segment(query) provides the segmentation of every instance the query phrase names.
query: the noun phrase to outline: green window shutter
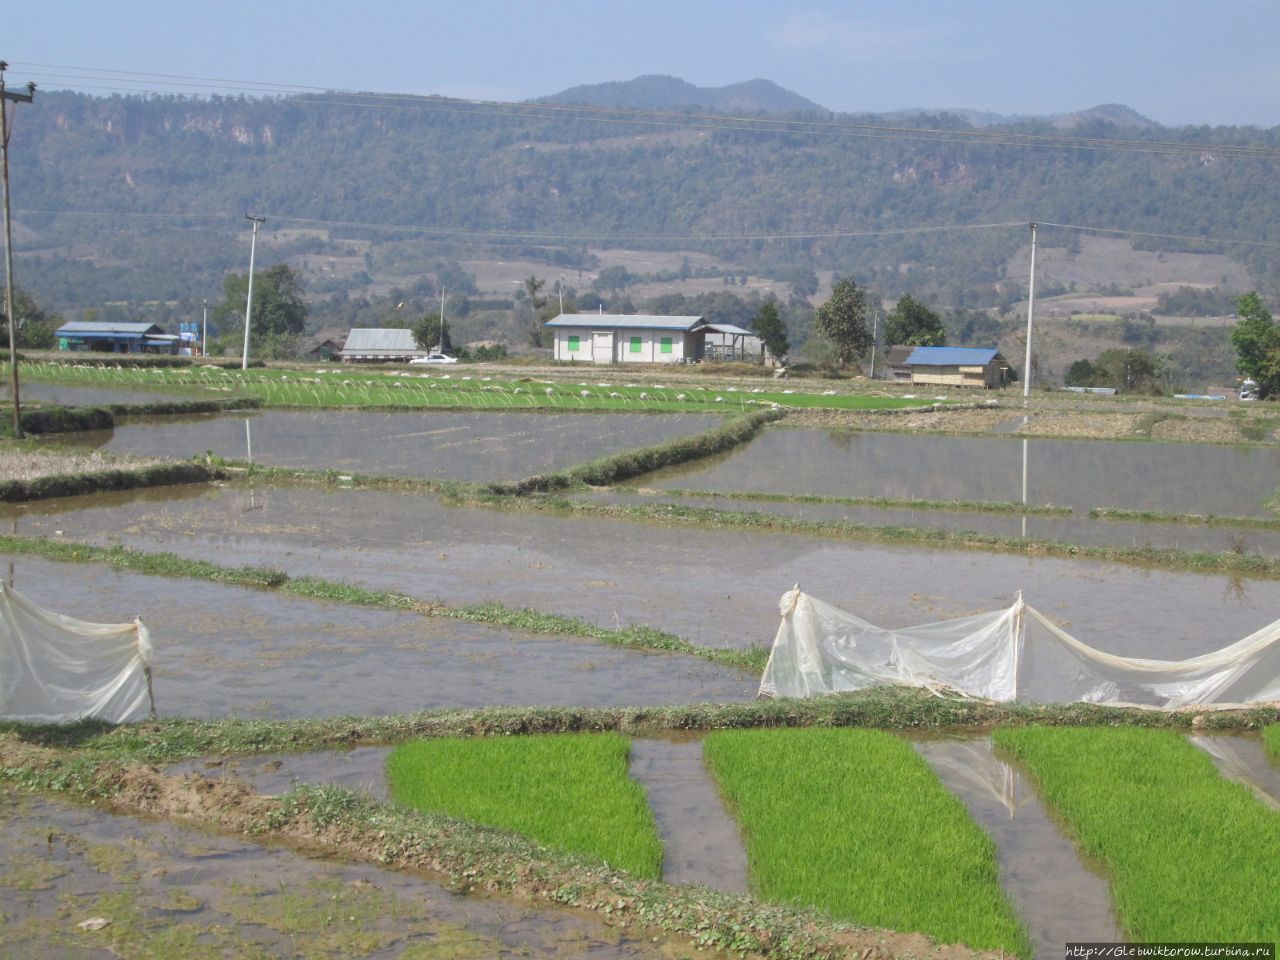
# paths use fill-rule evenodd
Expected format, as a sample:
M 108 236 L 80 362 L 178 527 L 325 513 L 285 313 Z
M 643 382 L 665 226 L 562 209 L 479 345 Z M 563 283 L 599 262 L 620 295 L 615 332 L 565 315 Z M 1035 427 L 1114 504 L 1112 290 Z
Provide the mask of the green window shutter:
M 570 335 L 568 338 L 568 350 L 571 352 L 577 352 L 580 348 L 580 337 L 577 335 Z
M 661 340 L 660 352 L 664 354 L 671 354 L 673 351 L 673 342 L 671 337 L 663 337 Z
M 642 352 L 642 338 L 637 336 L 630 337 L 630 353 L 638 353 Z

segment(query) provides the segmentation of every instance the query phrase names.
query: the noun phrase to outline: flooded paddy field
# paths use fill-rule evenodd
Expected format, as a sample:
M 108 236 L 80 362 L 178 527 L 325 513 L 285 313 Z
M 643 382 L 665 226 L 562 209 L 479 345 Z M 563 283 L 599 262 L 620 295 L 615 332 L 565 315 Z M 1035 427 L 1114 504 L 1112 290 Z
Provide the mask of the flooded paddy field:
M 1001 437 L 958 437 L 858 432 L 777 426 L 765 431 L 748 445 L 724 455 L 652 473 L 642 480 L 646 486 L 716 491 L 949 500 L 1022 501 L 1023 453 L 1026 449 L 1027 503 L 1072 506 L 1078 513 L 1099 507 L 1230 516 L 1276 516 L 1265 504 L 1275 495 L 1280 476 L 1280 449 L 1170 443 L 1074 440 L 1026 440 Z
M 688 944 L 654 940 L 650 931 L 622 931 L 591 914 L 567 909 L 537 908 L 502 898 L 465 896 L 418 875 L 316 857 L 168 822 L 115 815 L 93 807 L 0 791 L 0 857 L 6 865 L 0 884 L 0 938 L 5 956 L 41 958 L 186 957 L 204 956 L 277 957 L 479 960 L 502 957 L 619 960 L 680 957 L 690 952 Z
M 1114 911 L 1108 879 L 1100 866 L 1085 858 L 1063 829 L 1060 819 L 1046 807 L 1018 763 L 1006 761 L 986 736 L 966 737 L 911 736 L 915 748 L 995 843 L 1000 884 L 1030 933 L 1035 957 L 1061 956 L 1062 944 L 1079 938 L 1112 942 L 1126 939 Z M 695 883 L 726 892 L 747 892 L 750 888 L 744 841 L 703 759 L 701 736 L 690 735 L 664 739 L 636 738 L 632 741 L 630 775 L 645 787 L 665 849 L 663 879 L 671 883 Z M 278 795 L 301 783 L 343 785 L 384 801 L 389 795 L 385 765 L 388 748 L 365 747 L 352 750 L 189 761 L 166 768 L 167 775 L 199 774 L 214 779 L 233 776 L 250 784 L 257 794 Z M 1225 776 L 1253 786 L 1262 802 L 1280 808 L 1280 769 L 1269 762 L 1257 737 L 1227 736 L 1194 736 L 1189 739 L 1212 755 Z
M 619 520 L 445 506 L 434 498 L 370 490 L 227 486 L 172 493 L 110 494 L 0 507 L 0 521 L 19 534 L 166 551 L 227 564 L 255 564 L 455 604 L 489 601 L 579 617 L 603 627 L 646 623 L 707 646 L 768 646 L 778 628 L 778 598 L 798 582 L 805 591 L 887 628 L 925 623 L 1009 606 L 1020 589 L 1031 603 L 1082 641 L 1119 655 L 1179 659 L 1219 649 L 1274 621 L 1280 608 L 1280 581 L 1156 570 L 1104 562 L 853 542 L 775 532 L 679 527 Z
M 755 512 L 804 520 L 849 522 L 877 526 L 897 526 L 974 532 L 1005 538 L 1028 538 L 1094 546 L 1140 547 L 1147 546 L 1209 552 L 1238 552 L 1280 558 L 1280 529 L 1274 529 L 1139 521 L 1099 520 L 1078 516 L 928 509 L 888 508 L 831 503 L 814 503 L 736 499 L 731 497 L 669 495 L 655 489 L 640 493 L 590 493 L 581 495 L 582 499 L 614 504 L 653 504 L 666 503 L 739 512 Z
M 709 429 L 722 420 L 715 414 L 580 413 L 560 415 L 507 412 L 387 412 L 326 410 L 322 411 L 267 411 L 256 415 L 127 423 L 108 431 L 63 435 L 63 442 L 91 444 L 111 452 L 147 456 L 184 457 L 206 453 L 281 467 L 472 481 L 518 480 L 530 475 L 562 469 L 587 460 L 633 448 L 670 441 Z
M 122 388 L 73 386 L 25 381 L 20 384 L 20 397 L 23 403 L 32 402 L 70 406 L 122 403 L 145 403 L 190 401 L 205 396 L 204 392 L 152 390 Z M 0 386 L 0 401 L 11 400 L 10 385 L 7 379 Z
M 15 588 L 39 604 L 94 622 L 123 622 L 140 615 L 155 642 L 154 689 L 158 714 L 212 719 L 234 716 L 276 718 L 404 713 L 431 707 L 536 706 L 647 706 L 751 699 L 759 679 L 694 657 L 615 648 L 579 638 L 539 635 L 406 612 L 370 609 L 282 596 L 264 590 L 116 572 L 106 568 L 0 556 L 0 572 L 13 574 Z

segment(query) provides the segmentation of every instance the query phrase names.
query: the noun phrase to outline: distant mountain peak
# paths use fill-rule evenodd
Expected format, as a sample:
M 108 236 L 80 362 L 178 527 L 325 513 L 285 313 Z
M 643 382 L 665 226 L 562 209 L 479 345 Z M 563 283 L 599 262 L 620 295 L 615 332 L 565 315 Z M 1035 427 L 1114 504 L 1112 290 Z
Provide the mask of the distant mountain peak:
M 766 79 L 754 79 L 719 87 L 699 87 L 674 76 L 653 74 L 640 76 L 632 80 L 575 86 L 535 101 L 540 102 L 658 110 L 700 109 L 724 113 L 761 113 L 778 114 L 811 111 L 827 112 L 825 108 Z

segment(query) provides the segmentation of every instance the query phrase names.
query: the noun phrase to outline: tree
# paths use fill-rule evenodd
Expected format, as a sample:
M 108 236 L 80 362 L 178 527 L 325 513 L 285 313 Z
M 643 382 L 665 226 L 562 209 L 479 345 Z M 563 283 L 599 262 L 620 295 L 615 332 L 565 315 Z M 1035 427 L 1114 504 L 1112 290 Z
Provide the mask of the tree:
M 935 312 L 909 295 L 904 295 L 887 318 L 885 330 L 886 343 L 890 345 L 933 346 L 944 346 L 946 342 L 946 332 L 941 319 Z
M 791 296 L 805 299 L 817 293 L 820 281 L 811 266 L 803 266 L 792 269 L 784 278 L 790 288 Z
M 837 361 L 842 368 L 865 355 L 873 340 L 866 324 L 866 298 L 864 290 L 851 278 L 841 278 L 835 282 L 830 298 L 817 308 L 814 327 L 817 333 L 831 344 Z
M 278 264 L 265 271 L 255 272 L 250 337 L 250 344 L 259 351 L 275 356 L 287 355 L 305 329 L 308 307 L 304 299 L 301 278 L 288 264 Z M 224 299 L 212 312 L 211 320 L 221 328 L 229 318 L 243 319 L 247 300 L 248 274 L 230 274 L 224 280 Z
M 1236 299 L 1238 320 L 1231 334 L 1231 341 L 1236 353 L 1236 368 L 1241 375 L 1258 383 L 1260 396 L 1265 398 L 1280 393 L 1280 330 L 1256 292 L 1251 292 Z
M 52 349 L 55 345 L 54 331 L 63 323 L 60 316 L 47 314 L 25 290 L 14 287 L 14 308 L 17 330 L 17 347 L 31 349 Z M 0 286 L 0 346 L 7 349 L 9 344 L 9 328 L 8 319 L 4 312 L 4 288 Z
M 778 312 L 776 299 L 770 297 L 761 306 L 752 321 L 752 328 L 761 339 L 772 356 L 781 359 L 787 355 L 789 348 L 786 327 Z
M 438 347 L 444 351 L 451 350 L 452 344 L 449 337 L 447 323 L 442 325 L 440 314 L 428 313 L 421 317 L 411 328 L 416 344 L 426 350 L 432 350 Z

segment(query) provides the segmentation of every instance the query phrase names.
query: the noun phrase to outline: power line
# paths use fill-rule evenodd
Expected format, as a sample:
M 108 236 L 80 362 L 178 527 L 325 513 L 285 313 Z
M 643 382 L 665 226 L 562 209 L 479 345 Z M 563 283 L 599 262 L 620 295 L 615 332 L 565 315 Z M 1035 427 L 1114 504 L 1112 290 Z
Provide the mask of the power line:
M 935 224 L 836 231 L 801 231 L 790 233 L 708 234 L 597 234 L 526 230 L 489 230 L 461 227 L 403 224 L 308 217 L 267 210 L 273 221 L 305 226 L 367 230 L 456 238 L 497 243 L 507 241 L 541 241 L 551 243 L 583 243 L 616 244 L 653 242 L 719 243 L 868 238 L 977 231 L 1025 227 L 1031 220 L 1004 221 L 973 224 Z M 1225 246 L 1249 246 L 1280 249 L 1280 243 L 1250 239 L 1177 234 L 1036 220 L 1038 226 L 1080 231 Z M 23 215 L 60 216 L 108 219 L 238 221 L 241 215 L 213 213 L 153 213 L 33 209 L 19 209 L 14 212 Z
M 219 88 L 276 95 L 324 95 L 324 100 L 299 99 L 295 103 L 326 103 L 472 113 L 483 110 L 498 116 L 516 116 L 531 120 L 588 120 L 601 123 L 671 127 L 693 127 L 756 133 L 817 135 L 1034 148 L 1132 152 L 1162 155 L 1206 155 L 1218 158 L 1280 160 L 1280 148 L 1235 144 L 1203 144 L 1175 141 L 1085 137 L 1051 134 L 1021 134 L 1008 131 L 919 127 L 834 120 L 758 117 L 537 102 L 500 101 L 410 94 L 394 94 L 335 89 L 299 84 L 174 74 L 161 74 L 30 62 L 23 66 L 77 72 L 55 76 L 76 81 L 93 80 L 133 84 L 150 83 L 207 90 L 211 83 Z M 126 88 L 125 92 L 162 94 L 174 91 Z

